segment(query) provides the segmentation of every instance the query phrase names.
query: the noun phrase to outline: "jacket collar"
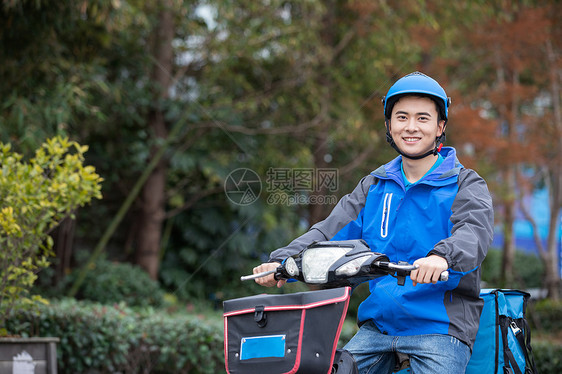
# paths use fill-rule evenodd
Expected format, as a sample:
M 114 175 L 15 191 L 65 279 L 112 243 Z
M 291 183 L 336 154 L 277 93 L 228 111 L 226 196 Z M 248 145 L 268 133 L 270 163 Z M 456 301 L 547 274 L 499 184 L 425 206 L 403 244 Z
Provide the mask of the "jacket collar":
M 432 173 L 424 177 L 420 182 L 435 185 L 445 185 L 457 180 L 458 175 L 463 166 L 458 159 L 456 155 L 456 150 L 452 147 L 443 147 L 440 152 L 441 155 L 444 159 L 441 165 L 435 169 Z M 380 179 L 390 179 L 395 181 L 401 185 L 403 184 L 400 168 L 402 160 L 402 156 L 398 156 L 386 164 L 373 171 L 371 174 Z

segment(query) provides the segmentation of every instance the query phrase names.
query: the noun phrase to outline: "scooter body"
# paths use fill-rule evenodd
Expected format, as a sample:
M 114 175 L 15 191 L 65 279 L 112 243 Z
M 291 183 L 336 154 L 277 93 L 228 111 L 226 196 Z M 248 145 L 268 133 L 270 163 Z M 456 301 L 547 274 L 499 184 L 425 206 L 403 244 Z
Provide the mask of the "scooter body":
M 386 255 L 372 251 L 364 240 L 337 241 L 315 242 L 298 254 L 288 258 L 276 270 L 243 277 L 240 280 L 249 280 L 274 274 L 276 279 L 294 279 L 316 287 L 320 290 L 282 295 L 258 295 L 224 302 L 225 341 L 225 366 L 229 374 L 269 373 L 346 374 L 358 373 L 355 361 L 348 351 L 336 349 L 352 290 L 364 282 L 384 276 L 395 276 L 399 285 L 403 285 L 407 275 L 418 267 L 410 264 L 390 262 Z M 445 271 L 441 276 L 441 280 L 445 281 L 449 274 Z

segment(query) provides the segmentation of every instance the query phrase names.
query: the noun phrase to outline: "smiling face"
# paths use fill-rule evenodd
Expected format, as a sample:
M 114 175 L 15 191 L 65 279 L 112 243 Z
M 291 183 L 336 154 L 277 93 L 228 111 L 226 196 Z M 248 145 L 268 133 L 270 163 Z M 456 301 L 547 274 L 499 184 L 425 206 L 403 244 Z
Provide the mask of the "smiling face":
M 435 102 L 427 97 L 410 96 L 406 96 L 399 99 L 394 105 L 391 116 L 389 126 L 390 133 L 395 143 L 401 151 L 410 156 L 416 156 L 421 155 L 435 147 L 436 138 L 443 133 L 445 122 L 444 120 L 440 120 Z

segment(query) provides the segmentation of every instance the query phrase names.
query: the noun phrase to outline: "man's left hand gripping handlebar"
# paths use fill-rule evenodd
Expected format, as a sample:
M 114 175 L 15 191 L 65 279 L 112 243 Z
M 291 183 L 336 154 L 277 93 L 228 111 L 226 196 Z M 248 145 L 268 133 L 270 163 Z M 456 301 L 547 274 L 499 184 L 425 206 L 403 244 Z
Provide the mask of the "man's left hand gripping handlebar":
M 276 286 L 280 288 L 287 282 L 284 279 L 278 280 L 275 279 L 275 274 L 269 274 L 267 276 L 255 279 L 255 282 L 260 285 L 267 287 L 271 287 Z M 270 263 L 264 263 L 254 268 L 253 269 L 253 274 L 257 274 L 260 273 L 274 270 L 278 268 L 281 264 L 277 262 L 272 262 Z

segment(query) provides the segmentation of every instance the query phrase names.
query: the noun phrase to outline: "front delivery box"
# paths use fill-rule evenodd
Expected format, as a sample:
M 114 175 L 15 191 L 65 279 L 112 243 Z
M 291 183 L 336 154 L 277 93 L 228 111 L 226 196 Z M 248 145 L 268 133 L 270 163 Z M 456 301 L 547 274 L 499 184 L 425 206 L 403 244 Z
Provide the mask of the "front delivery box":
M 287 373 L 326 374 L 330 373 L 341 329 L 346 315 L 350 294 L 350 287 L 279 295 L 260 295 L 224 301 L 224 339 L 226 371 L 231 374 L 274 374 Z

